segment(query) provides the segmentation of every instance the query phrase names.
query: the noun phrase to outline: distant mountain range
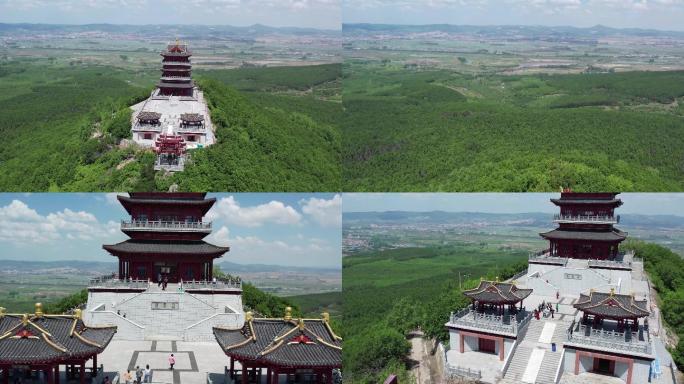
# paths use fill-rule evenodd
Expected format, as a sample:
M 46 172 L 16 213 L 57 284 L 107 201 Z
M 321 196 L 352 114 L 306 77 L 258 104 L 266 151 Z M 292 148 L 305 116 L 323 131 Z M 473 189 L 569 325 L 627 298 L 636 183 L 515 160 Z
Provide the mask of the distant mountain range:
M 504 213 L 458 212 L 433 211 L 428 212 L 389 211 L 385 212 L 343 212 L 343 225 L 382 223 L 410 224 L 414 223 L 449 224 L 488 223 L 492 225 L 504 225 L 524 222 L 527 226 L 544 227 L 552 226 L 552 214 L 536 212 L 508 214 Z M 672 215 L 657 215 L 621 214 L 619 226 L 637 228 L 664 228 L 684 230 L 684 217 Z
M 684 37 L 684 31 L 665 31 L 650 29 L 628 28 L 614 28 L 601 25 L 585 28 L 566 26 L 524 26 L 516 25 L 484 26 L 440 24 L 418 25 L 372 24 L 358 23 L 360 24 L 343 24 L 343 34 L 395 33 L 422 33 L 437 32 L 479 35 L 485 37 L 499 37 L 509 35 L 515 35 L 521 37 L 542 37 L 549 39 L 564 37 L 586 38 L 590 39 L 599 37 L 614 36 L 657 37 Z
M 213 39 L 222 40 L 228 36 L 237 37 L 251 37 L 274 34 L 291 35 L 322 35 L 339 36 L 341 31 L 310 28 L 286 27 L 274 27 L 258 24 L 243 27 L 226 25 L 134 25 L 100 24 L 68 25 L 58 24 L 0 23 L 0 35 L 24 35 L 32 33 L 75 33 L 98 32 L 113 34 L 129 34 L 149 36 L 177 36 L 184 39 L 202 39 L 209 40 Z

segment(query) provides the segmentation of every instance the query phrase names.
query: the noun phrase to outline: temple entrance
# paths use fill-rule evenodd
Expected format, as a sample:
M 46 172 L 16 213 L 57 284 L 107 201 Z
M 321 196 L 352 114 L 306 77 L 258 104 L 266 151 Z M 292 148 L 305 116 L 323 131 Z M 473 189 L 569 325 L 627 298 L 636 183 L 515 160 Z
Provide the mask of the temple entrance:
M 176 283 L 179 281 L 177 267 L 177 263 L 167 262 L 155 262 L 154 267 L 155 267 L 154 280 L 156 282 L 160 274 L 162 275 L 162 279 L 167 276 L 169 283 Z
M 593 362 L 594 366 L 593 367 L 593 372 L 599 374 L 607 375 L 612 376 L 614 375 L 615 361 L 606 359 L 598 358 L 594 358 Z
M 495 354 L 495 340 L 482 338 L 478 338 L 478 348 L 480 352 L 489 353 Z

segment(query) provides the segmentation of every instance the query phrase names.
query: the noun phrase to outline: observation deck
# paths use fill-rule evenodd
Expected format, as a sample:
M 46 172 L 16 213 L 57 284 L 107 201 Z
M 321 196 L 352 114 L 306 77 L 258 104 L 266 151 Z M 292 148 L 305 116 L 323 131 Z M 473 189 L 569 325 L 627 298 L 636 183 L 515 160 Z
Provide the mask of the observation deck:
M 168 232 L 195 232 L 210 233 L 212 229 L 212 222 L 196 222 L 174 221 L 152 221 L 130 220 L 132 221 L 121 220 L 121 230 L 132 231 L 145 231 Z

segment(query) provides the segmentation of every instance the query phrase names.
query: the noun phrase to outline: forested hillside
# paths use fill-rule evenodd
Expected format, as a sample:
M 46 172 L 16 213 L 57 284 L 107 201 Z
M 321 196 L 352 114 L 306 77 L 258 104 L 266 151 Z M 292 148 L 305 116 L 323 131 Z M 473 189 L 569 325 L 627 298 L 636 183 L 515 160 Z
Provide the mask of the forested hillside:
M 407 368 L 410 345 L 406 338 L 407 333 L 419 327 L 430 337 L 435 337 L 445 341 L 448 337 L 444 326 L 450 313 L 469 304 L 460 291 L 464 288 L 472 288 L 478 283 L 481 276 L 490 279 L 510 277 L 526 267 L 527 254 L 520 252 L 503 251 L 492 247 L 481 247 L 456 243 L 452 245 L 432 248 L 412 248 L 388 250 L 343 258 L 343 280 L 344 302 L 343 322 L 345 337 L 345 351 L 343 357 L 345 372 L 344 381 L 351 383 L 379 383 L 390 373 L 400 374 L 400 382 L 410 382 Z
M 181 191 L 338 191 L 341 182 L 340 155 L 340 136 L 336 123 L 340 114 L 340 65 L 288 68 L 263 68 L 201 72 L 199 81 L 209 102 L 218 141 L 213 147 L 191 151 L 191 159 L 184 173 L 168 174 L 153 171 L 154 154 L 130 143 L 130 105 L 146 98 L 154 87 L 156 72 L 133 71 L 74 63 L 69 66 L 51 65 L 48 61 L 16 60 L 0 64 L 0 130 L 4 144 L 0 150 L 0 189 L 7 191 L 100 191 L 166 190 L 175 183 Z M 249 86 L 241 92 L 232 85 Z
M 645 72 L 557 75 L 469 75 L 443 70 L 432 70 L 394 67 L 391 63 L 379 64 L 351 62 L 345 65 L 343 143 L 344 190 L 362 191 L 555 191 L 562 186 L 578 190 L 675 191 L 684 190 L 684 72 Z

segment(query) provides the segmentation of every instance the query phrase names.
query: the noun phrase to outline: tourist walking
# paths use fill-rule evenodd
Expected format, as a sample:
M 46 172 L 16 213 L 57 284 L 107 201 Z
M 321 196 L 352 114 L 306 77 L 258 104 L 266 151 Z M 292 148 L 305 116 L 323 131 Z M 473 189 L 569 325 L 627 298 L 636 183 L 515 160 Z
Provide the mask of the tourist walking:
M 136 382 L 137 384 L 141 384 L 142 383 L 143 371 L 139 366 L 136 366 Z
M 162 283 L 162 275 L 160 272 L 157 277 L 158 279 L 157 278 L 158 283 L 158 287 L 160 287 Z
M 170 368 L 168 369 L 173 370 L 174 368 L 174 366 L 176 361 L 174 355 L 175 354 L 171 354 L 168 360 L 169 362 Z
M 147 383 L 151 383 L 152 376 L 152 372 L 148 364 L 146 367 L 144 371 L 144 382 Z
M 123 379 L 125 384 L 132 384 L 133 376 L 130 371 L 131 370 L 127 370 L 127 372 L 123 374 Z

